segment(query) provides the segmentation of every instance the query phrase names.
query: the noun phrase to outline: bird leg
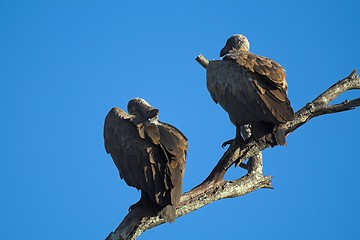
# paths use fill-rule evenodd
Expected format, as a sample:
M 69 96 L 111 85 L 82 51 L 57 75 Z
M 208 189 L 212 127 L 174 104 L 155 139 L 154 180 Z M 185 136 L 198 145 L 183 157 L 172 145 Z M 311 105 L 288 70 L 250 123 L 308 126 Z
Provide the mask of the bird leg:
M 286 146 L 286 139 L 284 130 L 285 124 L 279 124 L 277 127 L 276 125 L 273 131 L 274 135 L 274 136 L 276 143 L 282 146 Z
M 150 198 L 147 195 L 147 194 L 142 191 L 141 192 L 141 197 L 139 201 L 131 205 L 128 210 L 130 211 L 136 208 L 143 208 L 150 204 L 151 202 Z
M 235 142 L 237 145 L 241 145 L 245 143 L 245 141 L 242 135 L 241 134 L 241 130 L 240 126 L 236 126 L 236 137 L 233 139 L 229 139 L 231 140 L 226 141 L 222 144 L 222 148 L 227 147 L 225 146 L 232 144 L 235 140 Z
M 239 132 L 244 139 L 244 145 L 248 143 L 254 138 L 252 132 L 252 125 L 250 124 L 246 124 L 241 126 L 240 125 Z M 249 167 L 248 165 L 249 159 L 247 163 L 240 161 L 240 159 L 237 159 L 235 162 L 235 166 L 239 166 L 244 169 L 249 171 Z

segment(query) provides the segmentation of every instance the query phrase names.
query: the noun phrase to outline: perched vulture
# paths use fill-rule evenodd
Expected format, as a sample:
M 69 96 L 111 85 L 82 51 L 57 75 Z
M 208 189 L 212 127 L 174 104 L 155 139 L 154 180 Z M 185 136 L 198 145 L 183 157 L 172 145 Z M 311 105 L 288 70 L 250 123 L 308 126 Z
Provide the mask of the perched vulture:
M 281 65 L 268 58 L 256 55 L 249 51 L 249 42 L 245 36 L 238 34 L 230 37 L 227 41 L 225 46 L 220 53 L 220 57 L 223 57 L 223 61 L 211 61 L 207 68 L 207 87 L 214 101 L 220 104 L 224 110 L 228 113 L 231 121 L 236 127 L 236 139 L 243 141 L 240 131 L 240 127 L 246 124 L 250 124 L 252 137 L 257 140 L 263 137 L 273 145 L 286 145 L 285 134 L 283 128 L 285 123 L 294 119 L 294 113 L 287 95 L 287 83 L 285 79 L 285 70 Z
M 186 137 L 176 127 L 158 120 L 158 116 L 159 110 L 151 106 L 144 100 L 140 98 L 136 98 L 129 101 L 128 106 L 128 114 L 119 108 L 112 108 L 106 117 L 104 127 L 104 137 L 105 149 L 111 156 L 120 174 L 121 179 L 124 179 L 128 185 L 141 190 L 141 198 L 139 202 L 131 206 L 130 209 L 142 206 L 159 212 L 170 222 L 174 221 L 175 217 L 175 209 L 179 202 L 182 191 L 182 180 L 184 175 L 186 154 L 188 146 Z

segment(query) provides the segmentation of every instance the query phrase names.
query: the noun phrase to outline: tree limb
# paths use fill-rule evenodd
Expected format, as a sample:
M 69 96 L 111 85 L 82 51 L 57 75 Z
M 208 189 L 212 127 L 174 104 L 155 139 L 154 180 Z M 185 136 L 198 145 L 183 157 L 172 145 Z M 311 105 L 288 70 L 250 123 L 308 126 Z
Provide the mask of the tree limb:
M 207 178 L 199 185 L 188 192 L 184 193 L 176 210 L 176 216 L 179 217 L 187 214 L 215 201 L 226 198 L 238 197 L 246 194 L 261 188 L 271 188 L 271 176 L 263 176 L 262 171 L 262 164 L 261 151 L 271 146 L 268 143 L 260 141 L 251 141 L 243 146 L 239 145 L 234 141 L 227 150 Z M 328 104 L 333 100 L 346 91 L 354 89 L 360 89 L 360 80 L 355 70 L 350 75 L 334 84 L 312 101 L 295 113 L 295 117 L 293 121 L 287 123 L 285 129 L 286 135 L 291 133 L 314 117 L 339 112 L 350 110 L 360 106 L 360 98 L 358 98 L 337 104 Z M 143 232 L 164 223 L 166 221 L 156 214 L 137 207 L 136 209 L 130 211 L 115 231 L 110 233 L 106 240 L 135 239 Z M 226 172 L 235 163 L 249 170 L 245 176 L 233 181 L 224 181 L 223 178 Z M 205 69 L 209 61 L 200 54 L 196 59 Z M 250 158 L 246 165 L 241 161 Z
M 271 188 L 271 176 L 265 176 L 257 173 L 262 172 L 262 163 L 257 163 L 260 168 L 249 173 L 243 177 L 233 181 L 221 181 L 215 184 L 202 184 L 188 192 L 184 193 L 176 210 L 176 216 L 179 217 L 187 214 L 215 201 L 226 198 L 232 198 L 244 195 L 260 188 Z M 165 219 L 161 218 L 155 214 L 150 215 L 144 214 L 140 208 L 137 208 L 129 212 L 117 229 L 108 236 L 105 240 L 135 239 L 143 232 L 158 225 L 165 223 Z

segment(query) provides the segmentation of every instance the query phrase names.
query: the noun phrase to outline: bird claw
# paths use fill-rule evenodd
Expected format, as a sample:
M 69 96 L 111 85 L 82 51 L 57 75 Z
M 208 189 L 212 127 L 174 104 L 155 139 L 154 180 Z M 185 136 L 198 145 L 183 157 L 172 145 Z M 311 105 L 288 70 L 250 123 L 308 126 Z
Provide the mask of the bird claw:
M 131 205 L 128 209 L 129 213 L 132 209 L 133 210 L 136 208 L 144 206 L 143 205 L 143 202 L 142 204 L 141 200 Z
M 226 140 L 223 144 L 222 142 L 222 148 L 224 148 L 228 145 L 232 144 L 233 143 L 235 139 L 231 139 L 227 141 Z
M 239 163 L 238 159 L 236 163 L 235 161 L 235 166 L 239 166 L 244 169 L 246 170 L 250 170 L 249 169 L 248 165 L 242 162 Z
M 230 145 L 234 143 L 235 141 L 235 144 L 242 145 L 246 144 L 247 143 L 252 139 L 251 137 L 246 139 L 245 141 L 242 137 L 240 138 L 241 137 L 236 137 L 236 138 L 228 140 L 229 141 L 225 141 L 222 145 L 222 148 L 224 148 L 228 145 Z

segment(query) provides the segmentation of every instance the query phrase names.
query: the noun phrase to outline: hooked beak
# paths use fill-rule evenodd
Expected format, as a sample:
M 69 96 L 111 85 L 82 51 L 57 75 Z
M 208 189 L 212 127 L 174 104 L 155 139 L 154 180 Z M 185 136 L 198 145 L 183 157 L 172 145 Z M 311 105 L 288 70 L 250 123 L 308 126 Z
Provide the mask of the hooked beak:
M 226 44 L 223 49 L 222 47 L 222 50 L 220 52 L 220 57 L 222 57 L 228 53 L 229 52 L 229 48 Z
M 151 119 L 158 116 L 159 112 L 159 109 L 153 108 L 155 109 L 151 109 L 148 113 L 147 111 L 146 117 L 147 119 Z

